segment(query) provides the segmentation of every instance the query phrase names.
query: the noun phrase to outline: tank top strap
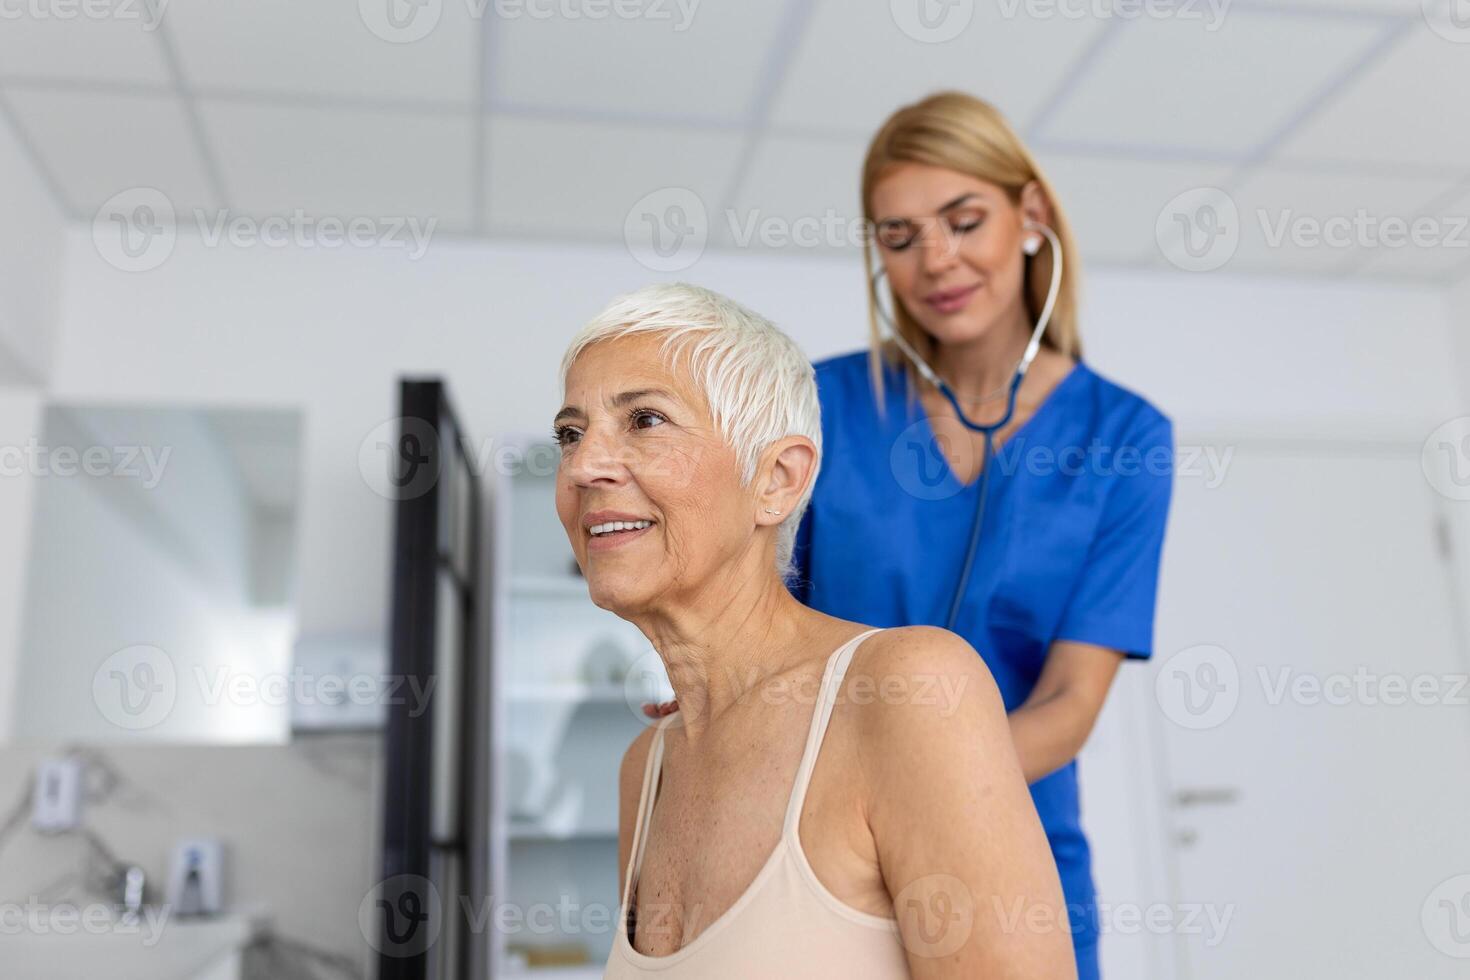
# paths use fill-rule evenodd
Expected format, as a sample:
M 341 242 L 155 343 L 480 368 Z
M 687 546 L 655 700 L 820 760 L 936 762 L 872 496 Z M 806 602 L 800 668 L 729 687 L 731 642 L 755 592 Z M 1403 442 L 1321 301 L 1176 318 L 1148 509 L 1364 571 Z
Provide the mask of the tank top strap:
M 836 650 L 829 659 L 818 692 L 812 720 L 803 753 L 788 803 L 782 831 L 783 837 L 795 838 L 797 828 L 806 793 L 819 751 L 847 668 L 853 654 L 865 639 L 882 630 L 871 629 L 851 639 Z
M 646 761 L 637 814 L 635 820 L 634 834 L 630 849 L 630 858 L 623 886 L 620 907 L 626 910 L 630 897 L 632 884 L 637 878 L 646 846 L 651 815 L 659 786 L 664 749 L 664 730 L 675 715 L 671 713 L 658 721 Z

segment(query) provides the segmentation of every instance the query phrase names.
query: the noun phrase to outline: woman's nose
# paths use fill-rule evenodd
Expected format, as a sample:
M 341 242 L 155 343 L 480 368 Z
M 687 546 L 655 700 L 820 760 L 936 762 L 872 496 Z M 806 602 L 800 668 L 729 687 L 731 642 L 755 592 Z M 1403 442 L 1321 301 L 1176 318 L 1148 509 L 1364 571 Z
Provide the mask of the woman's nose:
M 958 240 L 944 225 L 940 224 L 927 228 L 919 242 L 923 271 L 930 276 L 937 276 L 951 269 L 958 260 Z
M 618 483 L 626 479 L 627 467 L 615 439 L 595 426 L 590 426 L 564 458 L 563 466 L 570 479 L 579 486 L 591 486 L 599 484 Z

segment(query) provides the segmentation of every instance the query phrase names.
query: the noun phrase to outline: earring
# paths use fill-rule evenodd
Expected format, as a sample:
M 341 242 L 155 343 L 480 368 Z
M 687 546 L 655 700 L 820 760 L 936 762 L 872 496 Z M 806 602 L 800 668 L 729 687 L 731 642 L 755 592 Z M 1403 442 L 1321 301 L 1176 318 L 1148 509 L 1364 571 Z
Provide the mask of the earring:
M 1041 242 L 1040 238 L 1036 236 L 1026 238 L 1023 244 L 1023 250 L 1026 255 L 1031 256 L 1035 256 L 1039 251 Z
M 781 514 L 781 510 L 775 510 L 768 508 L 763 508 L 766 513 L 778 516 Z

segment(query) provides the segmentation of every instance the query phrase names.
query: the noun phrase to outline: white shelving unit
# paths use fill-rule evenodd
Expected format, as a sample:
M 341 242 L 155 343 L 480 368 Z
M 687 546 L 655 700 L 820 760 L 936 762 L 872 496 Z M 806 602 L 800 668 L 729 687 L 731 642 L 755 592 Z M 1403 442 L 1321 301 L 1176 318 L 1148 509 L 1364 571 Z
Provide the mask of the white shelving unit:
M 588 980 L 602 975 L 618 918 L 618 772 L 623 752 L 646 724 L 640 704 L 671 695 L 658 659 L 637 629 L 592 603 L 554 509 L 554 454 L 541 440 L 512 440 L 504 457 L 538 463 L 484 476 L 494 486 L 492 557 L 494 588 L 492 673 L 495 783 L 491 835 L 495 908 L 507 911 L 488 932 L 494 976 L 531 980 Z M 584 953 L 585 965 L 535 967 L 523 965 L 516 952 L 540 948 Z

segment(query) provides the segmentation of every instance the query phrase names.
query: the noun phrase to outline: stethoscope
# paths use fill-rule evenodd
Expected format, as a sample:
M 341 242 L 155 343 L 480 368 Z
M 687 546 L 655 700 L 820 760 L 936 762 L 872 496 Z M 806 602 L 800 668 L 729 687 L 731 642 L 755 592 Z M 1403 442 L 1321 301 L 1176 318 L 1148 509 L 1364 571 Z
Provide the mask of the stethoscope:
M 940 391 L 952 405 L 958 419 L 967 429 L 982 434 L 984 443 L 978 502 L 965 559 L 950 607 L 946 628 L 954 629 L 976 555 L 984 517 L 996 433 L 1010 422 L 1014 415 L 1018 391 L 1031 364 L 1039 351 L 1043 334 L 1052 314 L 1061 284 L 1063 257 L 1059 240 L 1051 228 L 1043 223 L 1028 221 L 1024 224 L 1025 231 L 1042 234 L 1051 246 L 1053 258 L 1051 280 L 1044 305 L 1022 357 L 1008 386 L 1005 412 L 997 422 L 984 426 L 968 418 L 950 385 L 940 377 L 902 336 L 883 303 L 879 283 L 886 273 L 881 264 L 869 279 L 873 306 L 891 338 L 923 378 Z M 1040 247 L 1040 239 L 1028 236 L 1022 248 L 1028 256 L 1036 255 Z

